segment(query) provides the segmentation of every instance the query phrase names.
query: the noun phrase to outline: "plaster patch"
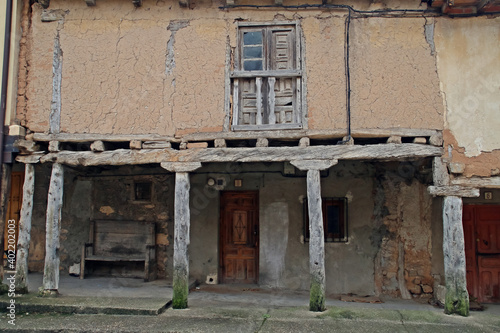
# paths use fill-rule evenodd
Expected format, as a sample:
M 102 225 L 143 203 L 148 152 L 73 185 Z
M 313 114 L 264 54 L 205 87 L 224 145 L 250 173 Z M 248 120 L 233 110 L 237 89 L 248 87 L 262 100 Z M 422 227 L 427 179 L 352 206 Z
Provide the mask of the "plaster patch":
M 438 69 L 443 91 L 446 95 L 447 119 L 446 117 L 447 127 L 456 139 L 459 146 L 465 149 L 464 153 L 466 157 L 474 157 L 500 148 L 500 136 L 492 134 L 497 132 L 500 127 L 500 120 L 498 116 L 500 109 L 500 64 L 498 60 L 500 56 L 500 43 L 494 41 L 500 41 L 500 31 L 498 30 L 499 18 L 493 19 L 475 18 L 466 20 L 458 20 L 442 19 L 437 22 L 435 37 Z
M 266 223 L 262 223 L 260 234 L 261 271 L 265 276 L 265 281 L 262 281 L 263 284 L 273 287 L 282 287 L 285 270 L 285 257 L 288 241 L 288 229 L 289 225 L 288 202 L 275 202 L 266 206 L 263 211 L 261 221 L 266 221 Z M 280 234 L 280 238 L 275 236 Z
M 103 206 L 101 207 L 100 207 L 99 211 L 104 214 L 108 215 L 108 216 L 114 213 L 115 213 L 115 211 L 112 207 L 108 206 Z

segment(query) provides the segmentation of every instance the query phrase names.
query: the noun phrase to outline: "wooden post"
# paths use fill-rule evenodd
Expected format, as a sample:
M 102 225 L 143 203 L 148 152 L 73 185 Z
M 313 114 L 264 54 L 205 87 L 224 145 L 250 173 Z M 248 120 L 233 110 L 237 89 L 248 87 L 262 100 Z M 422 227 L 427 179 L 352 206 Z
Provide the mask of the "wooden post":
M 46 218 L 46 247 L 45 262 L 43 282 L 44 295 L 57 294 L 59 280 L 59 265 L 60 261 L 59 254 L 59 242 L 61 215 L 63 195 L 63 169 L 62 164 L 54 163 L 52 169 L 49 188 Z
M 466 268 L 465 255 L 464 234 L 462 222 L 462 198 L 455 196 L 445 196 L 443 204 L 443 248 L 446 292 L 445 303 L 445 313 L 450 314 L 455 313 L 464 316 L 469 316 L 469 300 L 466 282 Z
M 174 267 L 173 278 L 173 294 L 172 305 L 174 309 L 184 309 L 188 307 L 189 277 L 189 263 L 188 248 L 190 241 L 190 219 L 189 196 L 190 184 L 188 171 L 193 171 L 201 167 L 201 163 L 166 162 L 168 163 L 161 163 L 161 166 L 169 171 L 176 172 L 175 176 L 176 182 L 175 181 L 174 218 L 174 250 L 173 263 Z
M 35 169 L 33 164 L 25 164 L 25 176 L 23 188 L 23 200 L 21 210 L 19 225 L 19 231 L 17 247 L 16 265 L 15 284 L 16 293 L 28 293 L 28 257 L 30 240 L 31 226 L 32 220 L 33 200 L 35 180 Z
M 307 170 L 307 189 L 310 237 L 309 242 L 310 272 L 310 300 L 309 311 L 325 311 L 325 264 L 324 241 L 324 236 L 322 210 L 321 190 L 320 179 L 320 170 Z
M 307 190 L 310 239 L 309 237 L 310 295 L 309 311 L 325 311 L 325 291 L 326 287 L 325 264 L 324 235 L 323 224 L 322 205 L 320 175 L 320 170 L 327 169 L 336 164 L 338 160 L 303 160 L 299 161 L 292 161 L 290 163 L 301 170 L 307 170 Z

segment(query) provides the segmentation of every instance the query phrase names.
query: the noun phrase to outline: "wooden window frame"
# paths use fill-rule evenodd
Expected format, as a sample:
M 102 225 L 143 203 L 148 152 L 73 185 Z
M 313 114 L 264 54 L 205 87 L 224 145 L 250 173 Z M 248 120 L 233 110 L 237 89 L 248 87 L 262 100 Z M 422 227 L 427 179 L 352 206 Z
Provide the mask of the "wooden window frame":
M 324 241 L 330 243 L 344 243 L 348 242 L 348 203 L 347 198 L 331 197 L 322 198 L 322 211 L 323 219 L 324 237 Z M 339 232 L 337 236 L 334 232 L 329 232 L 328 226 L 327 211 L 328 206 L 334 206 L 339 207 Z M 303 205 L 304 213 L 304 224 L 304 239 L 307 243 L 309 240 L 309 224 L 308 207 L 307 198 L 306 198 Z
M 254 130 L 269 130 L 300 129 L 307 128 L 305 121 L 305 96 L 304 91 L 305 84 L 302 44 L 302 32 L 298 21 L 290 22 L 255 23 L 247 22 L 239 22 L 237 28 L 237 47 L 235 51 L 234 68 L 230 75 L 232 94 L 232 124 L 231 129 L 235 131 Z M 263 66 L 262 70 L 243 70 L 244 61 L 243 54 L 244 45 L 243 38 L 244 32 L 263 30 L 262 52 Z M 293 44 L 290 49 L 293 53 L 289 59 L 293 59 L 293 69 L 280 69 L 272 68 L 276 63 L 270 60 L 277 55 L 272 52 L 271 44 L 274 33 L 281 31 L 290 31 Z M 245 124 L 242 118 L 243 110 L 243 104 L 242 81 L 255 78 L 256 102 L 256 119 L 254 124 Z M 292 111 L 279 111 L 275 108 L 278 98 L 275 99 L 273 87 L 278 84 L 281 79 L 292 83 Z

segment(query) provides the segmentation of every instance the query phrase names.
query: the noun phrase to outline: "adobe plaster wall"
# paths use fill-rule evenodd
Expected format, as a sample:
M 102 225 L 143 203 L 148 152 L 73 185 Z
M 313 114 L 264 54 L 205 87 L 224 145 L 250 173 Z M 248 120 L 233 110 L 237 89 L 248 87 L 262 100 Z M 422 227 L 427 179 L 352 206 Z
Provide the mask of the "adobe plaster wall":
M 58 13 L 60 20 L 41 23 L 42 8 L 37 4 L 33 5 L 30 28 L 24 35 L 21 61 L 28 61 L 27 68 L 21 66 L 21 87 L 18 109 L 19 120 L 32 131 L 40 132 L 47 131 L 52 95 L 52 65 L 54 41 L 58 35 L 63 55 L 61 97 L 61 131 L 71 133 L 131 134 L 150 133 L 169 135 L 200 131 L 221 131 L 224 125 L 225 69 L 226 52 L 236 48 L 236 24 L 237 20 L 260 21 L 275 21 L 298 20 L 304 32 L 308 114 L 310 129 L 346 128 L 344 53 L 344 25 L 346 12 L 342 10 L 321 11 L 261 10 L 236 9 L 225 11 L 218 9 L 219 3 L 202 2 L 189 9 L 180 8 L 177 3 L 145 1 L 137 10 L 129 1 L 100 1 L 96 7 L 87 7 L 85 2 L 52 0 L 49 9 Z M 425 18 L 368 18 L 351 20 L 351 60 L 352 120 L 353 128 L 442 128 L 442 105 L 435 68 L 435 60 L 424 34 Z M 23 25 L 29 19 L 24 16 Z
M 491 176 L 500 174 L 500 138 L 497 134 L 500 127 L 500 120 L 498 116 L 500 109 L 500 45 L 500 18 L 481 18 L 455 19 L 440 18 L 436 24 L 435 36 L 438 70 L 446 108 L 446 128 L 444 135 L 446 152 L 445 157 L 452 161 L 466 164 L 464 175 L 468 177 L 475 175 L 480 176 Z

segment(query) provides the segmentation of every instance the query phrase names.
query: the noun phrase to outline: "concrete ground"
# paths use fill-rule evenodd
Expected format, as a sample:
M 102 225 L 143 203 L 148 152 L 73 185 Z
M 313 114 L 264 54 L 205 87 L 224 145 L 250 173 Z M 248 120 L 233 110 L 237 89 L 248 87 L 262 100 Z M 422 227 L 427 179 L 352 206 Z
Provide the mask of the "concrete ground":
M 327 311 L 320 313 L 308 312 L 308 292 L 277 291 L 253 286 L 203 285 L 189 294 L 189 310 L 173 310 L 168 306 L 172 293 L 171 287 L 164 281 L 155 281 L 146 283 L 139 279 L 113 278 L 91 278 L 83 280 L 63 275 L 60 282 L 60 296 L 56 298 L 41 298 L 36 296 L 36 291 L 41 284 L 41 274 L 30 274 L 30 294 L 16 297 L 15 321 L 9 324 L 8 309 L 10 299 L 7 294 L 0 297 L 1 311 L 8 311 L 0 315 L 0 332 L 177 332 L 434 332 L 500 332 L 500 305 L 488 305 L 484 311 L 471 313 L 469 317 L 445 315 L 442 309 L 410 300 L 386 299 L 377 304 L 340 301 L 336 298 L 327 298 Z

